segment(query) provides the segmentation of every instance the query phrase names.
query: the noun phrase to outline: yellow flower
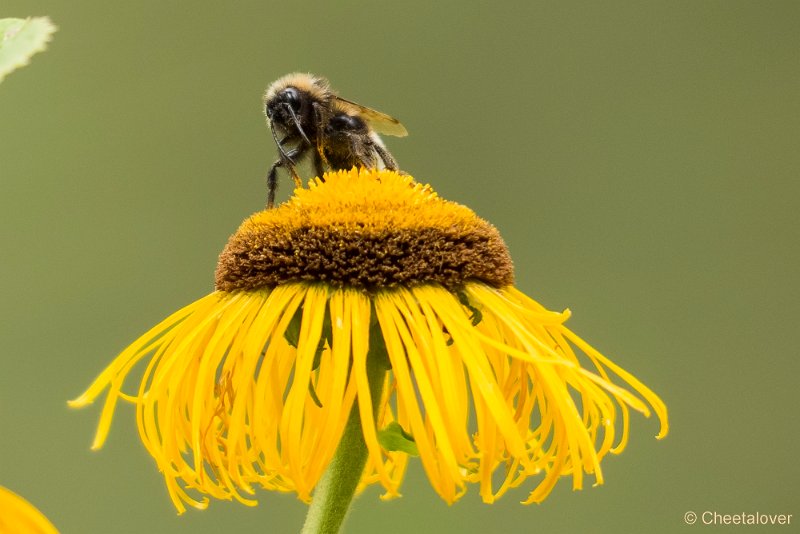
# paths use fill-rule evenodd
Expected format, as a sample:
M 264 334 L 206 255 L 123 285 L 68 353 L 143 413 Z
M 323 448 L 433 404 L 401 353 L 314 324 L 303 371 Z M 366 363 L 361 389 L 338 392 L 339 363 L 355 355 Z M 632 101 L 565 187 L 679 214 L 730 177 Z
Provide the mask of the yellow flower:
M 86 406 L 108 389 L 93 448 L 103 446 L 118 399 L 135 403 L 140 437 L 162 472 L 174 504 L 182 512 L 186 503 L 202 509 L 211 497 L 253 504 L 254 487 L 295 493 L 306 501 L 333 457 L 352 407 L 357 407 L 369 456 L 360 485 L 381 484 L 387 497 L 397 497 L 409 456 L 418 455 L 433 487 L 449 504 L 463 495 L 470 483 L 477 483 L 483 500 L 489 502 L 533 477 L 533 489 L 525 503 L 542 502 L 562 475 L 570 475 L 574 489 L 582 488 L 585 473 L 602 483 L 601 461 L 608 452 L 621 452 L 628 439 L 629 408 L 647 415 L 654 411 L 662 424 L 658 437 L 667 435 L 667 409 L 658 396 L 563 325 L 570 313 L 549 311 L 514 288 L 511 258 L 497 230 L 465 207 L 439 198 L 432 189 L 391 171 L 354 170 L 326 174 L 278 208 L 254 214 L 233 235 L 219 258 L 215 291 L 171 315 L 124 350 L 72 406 Z M 381 396 L 371 396 L 366 368 L 367 353 L 383 357 L 386 379 Z M 136 364 L 144 360 L 147 364 L 136 391 L 122 393 L 123 382 Z
M 0 486 L 0 534 L 59 534 L 56 529 L 43 514 L 27 501 L 4 487 Z

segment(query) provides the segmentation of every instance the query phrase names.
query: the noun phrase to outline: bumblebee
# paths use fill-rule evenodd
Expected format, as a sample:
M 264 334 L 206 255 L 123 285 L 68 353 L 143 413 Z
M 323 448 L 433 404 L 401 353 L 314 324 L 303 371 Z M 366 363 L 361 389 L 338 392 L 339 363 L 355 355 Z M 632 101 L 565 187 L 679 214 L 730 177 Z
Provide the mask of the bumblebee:
M 396 118 L 338 96 L 325 78 L 303 73 L 293 73 L 280 78 L 269 86 L 264 95 L 264 109 L 280 157 L 271 166 L 267 175 L 268 196 L 267 207 L 274 207 L 278 168 L 285 168 L 293 179 L 296 187 L 302 187 L 302 180 L 295 169 L 302 161 L 310 159 L 318 176 L 322 176 L 325 171 L 347 169 L 357 166 L 398 170 L 397 162 L 386 148 L 378 133 L 402 137 L 407 135 L 407 130 Z

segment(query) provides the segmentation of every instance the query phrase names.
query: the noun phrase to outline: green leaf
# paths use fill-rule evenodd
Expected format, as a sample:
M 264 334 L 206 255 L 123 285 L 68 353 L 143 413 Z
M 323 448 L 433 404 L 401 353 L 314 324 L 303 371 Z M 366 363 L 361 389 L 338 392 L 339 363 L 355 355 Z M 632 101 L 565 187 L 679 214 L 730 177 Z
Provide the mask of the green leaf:
M 321 336 L 316 349 L 314 359 L 312 366 L 312 371 L 317 370 L 321 363 L 321 356 L 325 349 L 326 345 L 332 345 L 332 329 L 329 309 L 327 304 L 324 315 Z M 303 314 L 303 304 L 297 308 L 289 324 L 284 332 L 284 338 L 293 348 L 298 348 Z M 316 393 L 312 382 L 309 382 L 308 389 L 310 395 L 314 403 L 320 408 L 323 406 L 321 401 Z
M 51 39 L 56 28 L 47 17 L 39 17 L 35 18 L 21 19 L 12 18 L 0 19 L 0 83 L 6 75 L 18 68 L 28 64 L 30 59 L 35 53 L 45 50 L 47 44 Z
M 392 368 L 391 362 L 385 345 L 385 341 L 379 324 L 376 319 L 374 323 L 370 321 L 369 338 L 369 343 L 370 357 L 375 358 L 377 363 L 384 369 L 388 371 Z M 371 317 L 375 317 L 374 305 L 373 303 Z
M 383 448 L 388 451 L 393 451 L 404 452 L 412 456 L 419 456 L 418 448 L 413 437 L 404 431 L 402 427 L 396 422 L 392 422 L 383 429 L 378 432 L 378 441 Z
M 473 326 L 477 326 L 481 322 L 482 318 L 482 314 L 479 309 L 471 305 L 467 296 L 465 293 L 459 291 L 456 293 L 460 303 L 470 311 L 471 315 L 471 321 Z
M 321 355 L 327 345 L 332 346 L 332 330 L 329 307 L 326 303 L 326 308 L 323 319 L 323 323 L 321 335 L 316 349 L 314 363 L 312 369 L 317 369 L 321 360 Z M 285 340 L 294 348 L 298 347 L 303 315 L 303 304 L 297 308 L 297 309 L 284 333 Z
M 446 346 L 452 346 L 454 342 L 454 340 L 449 332 L 446 327 L 443 327 L 443 333 L 446 337 Z
M 326 346 L 332 346 L 333 342 L 332 326 L 330 314 L 330 308 L 329 303 L 326 303 L 326 308 L 324 314 L 321 336 L 316 349 L 314 362 L 312 367 L 315 371 L 319 366 L 321 362 L 321 356 Z
M 308 385 L 308 390 L 313 402 L 318 406 L 316 407 L 322 408 L 323 406 L 321 401 L 316 393 L 315 389 L 313 385 L 313 382 L 310 381 Z
M 299 340 L 303 309 L 302 305 L 298 307 L 284 332 L 284 338 L 290 346 L 297 348 Z

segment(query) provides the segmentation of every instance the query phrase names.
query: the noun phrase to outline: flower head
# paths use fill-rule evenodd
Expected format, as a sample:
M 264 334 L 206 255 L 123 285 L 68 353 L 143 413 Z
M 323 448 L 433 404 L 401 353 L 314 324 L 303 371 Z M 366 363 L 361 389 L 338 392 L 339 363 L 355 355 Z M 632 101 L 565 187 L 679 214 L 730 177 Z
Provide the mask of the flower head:
M 465 207 L 439 198 L 431 188 L 393 171 L 355 170 L 326 174 L 278 208 L 253 215 L 234 233 L 221 255 L 216 274 L 216 290 L 165 319 L 123 351 L 72 406 L 88 405 L 108 387 L 94 448 L 104 443 L 118 399 L 135 403 L 140 437 L 162 472 L 175 505 L 182 512 L 185 503 L 203 508 L 208 496 L 253 504 L 254 487 L 293 492 L 306 501 L 334 454 L 352 407 L 359 411 L 369 457 L 360 483 L 382 485 L 388 498 L 397 496 L 409 456 L 418 456 L 434 489 L 449 503 L 456 500 L 475 482 L 486 503 L 533 477 L 533 489 L 526 503 L 543 501 L 561 475 L 570 475 L 577 490 L 588 472 L 602 484 L 601 460 L 609 452 L 620 452 L 627 443 L 629 408 L 648 415 L 652 409 L 661 421 L 660 438 L 667 433 L 666 407 L 658 396 L 563 325 L 570 313 L 549 311 L 514 288 L 511 258 L 497 230 Z M 366 362 L 380 356 L 387 380 L 380 395 L 371 395 Z M 148 362 L 135 392 L 122 393 L 123 381 L 139 361 Z
M 57 530 L 43 514 L 25 499 L 5 488 L 0 485 L 0 534 L 57 534 Z

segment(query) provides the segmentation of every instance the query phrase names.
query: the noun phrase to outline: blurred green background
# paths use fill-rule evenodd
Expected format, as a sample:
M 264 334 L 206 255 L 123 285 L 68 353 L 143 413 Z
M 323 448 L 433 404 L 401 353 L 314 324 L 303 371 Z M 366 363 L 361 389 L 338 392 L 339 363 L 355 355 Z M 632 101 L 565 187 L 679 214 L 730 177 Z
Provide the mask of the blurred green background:
M 800 525 L 797 394 L 800 365 L 794 337 L 800 313 L 800 182 L 800 3 L 721 1 L 574 3 L 340 2 L 335 5 L 309 2 L 139 2 L 3 0 L 0 16 L 49 15 L 60 28 L 48 50 L 0 84 L 0 285 L 0 482 L 36 503 L 64 533 L 297 532 L 306 508 L 292 496 L 260 492 L 258 508 L 217 501 L 206 511 L 176 516 L 159 474 L 139 443 L 130 406 L 121 407 L 104 450 L 89 452 L 100 407 L 74 412 L 65 407 L 125 345 L 161 318 L 212 290 L 216 256 L 241 220 L 264 206 L 264 173 L 276 154 L 261 109 L 261 93 L 271 81 L 292 70 L 325 74 L 342 95 L 401 118 L 411 135 L 386 142 L 404 168 L 448 198 L 468 205 L 501 230 L 515 259 L 519 288 L 552 309 L 572 308 L 570 326 L 662 395 L 670 409 L 671 435 L 657 443 L 655 421 L 634 417 L 628 450 L 603 462 L 606 485 L 574 493 L 567 478 L 541 506 L 520 506 L 532 484 L 490 506 L 481 503 L 475 487 L 453 507 L 438 499 L 415 462 L 398 501 L 380 502 L 374 489 L 356 501 L 346 533 L 446 533 L 670 532 L 711 529 L 683 524 L 686 511 L 794 513 L 793 531 Z M 287 199 L 291 182 L 283 176 L 278 198 Z

